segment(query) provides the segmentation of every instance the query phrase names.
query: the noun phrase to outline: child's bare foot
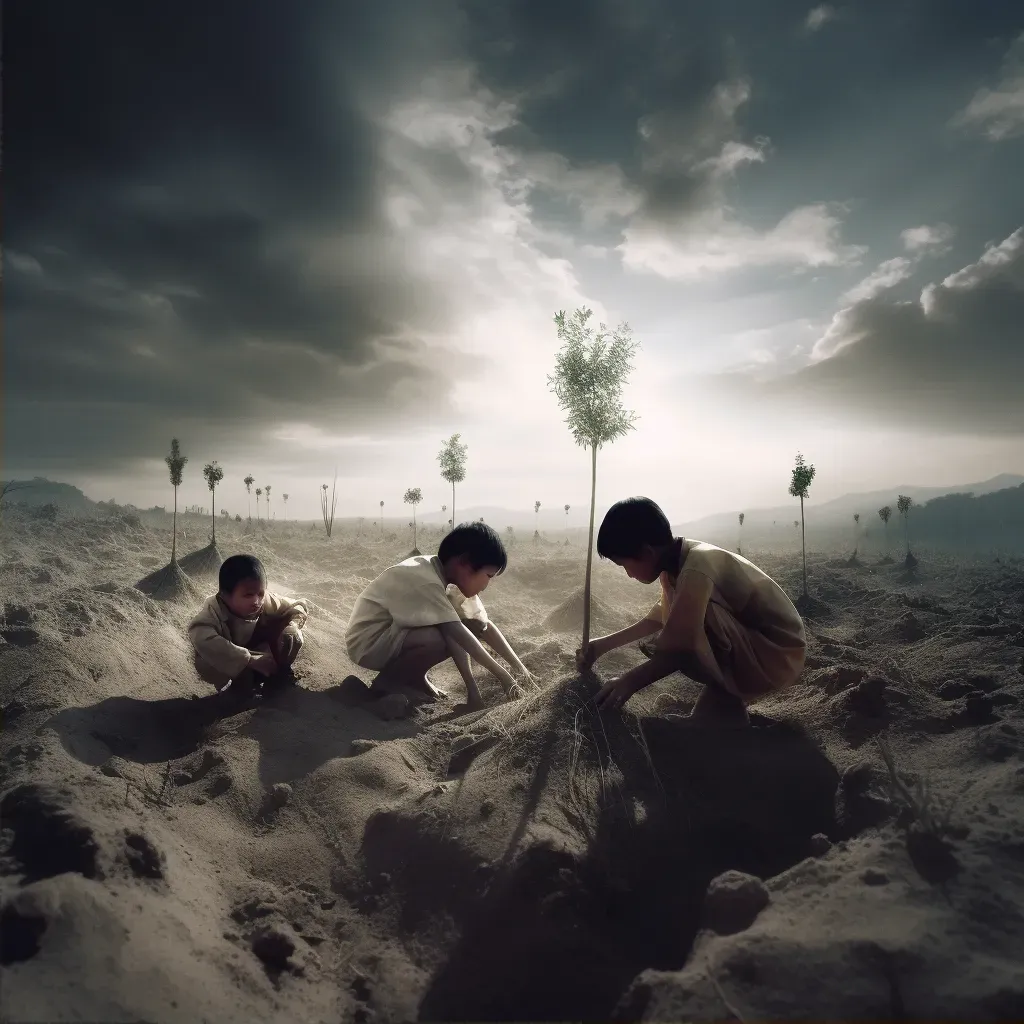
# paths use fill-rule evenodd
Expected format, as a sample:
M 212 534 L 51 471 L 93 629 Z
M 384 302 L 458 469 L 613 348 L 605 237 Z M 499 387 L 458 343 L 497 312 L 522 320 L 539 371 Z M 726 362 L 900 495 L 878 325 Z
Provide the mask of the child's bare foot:
M 448 696 L 445 692 L 437 688 L 431 683 L 426 675 L 408 686 L 411 698 L 417 700 L 419 703 L 448 700 Z
M 718 725 L 749 726 L 750 721 L 745 705 L 741 699 L 725 691 L 713 686 L 705 686 L 697 700 L 689 717 L 696 722 Z

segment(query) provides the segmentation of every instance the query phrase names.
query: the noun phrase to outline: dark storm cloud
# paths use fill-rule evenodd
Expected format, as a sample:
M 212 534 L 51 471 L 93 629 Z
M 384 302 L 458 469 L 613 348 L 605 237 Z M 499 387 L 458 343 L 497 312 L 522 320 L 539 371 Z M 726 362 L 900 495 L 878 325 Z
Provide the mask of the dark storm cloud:
M 388 3 L 359 7 L 309 0 L 291 9 L 268 3 L 78 4 L 22 3 L 4 10 L 6 463 L 28 467 L 44 457 L 106 465 L 143 452 L 157 436 L 165 439 L 194 417 L 241 434 L 268 419 L 400 420 L 447 401 L 446 352 L 415 344 L 416 330 L 439 331 L 449 322 L 444 302 L 413 274 L 379 214 L 379 160 L 374 130 L 354 101 L 353 73 L 376 73 L 396 88 L 438 56 L 435 34 L 416 12 Z M 410 330 L 414 344 L 397 345 L 393 338 Z
M 875 425 L 882 423 L 943 434 L 1024 435 L 1024 231 L 1022 227 L 998 245 L 989 248 L 981 259 L 924 290 L 920 300 L 899 302 L 884 294 L 869 298 L 840 311 L 820 344 L 828 356 L 792 374 L 766 381 L 728 375 L 717 380 L 741 395 L 781 409 Z

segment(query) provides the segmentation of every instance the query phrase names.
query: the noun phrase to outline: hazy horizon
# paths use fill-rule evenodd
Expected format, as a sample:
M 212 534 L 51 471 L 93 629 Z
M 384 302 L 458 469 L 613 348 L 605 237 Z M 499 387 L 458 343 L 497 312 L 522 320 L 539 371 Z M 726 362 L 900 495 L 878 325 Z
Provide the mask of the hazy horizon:
M 628 320 L 640 345 L 623 401 L 639 415 L 636 430 L 599 453 L 597 504 L 648 493 L 679 523 L 729 509 L 783 506 L 796 451 L 817 467 L 812 502 L 903 484 L 941 488 L 1024 471 L 1024 193 L 1024 12 L 992 2 L 939 10 L 922 0 L 887 6 L 737 3 L 693 12 L 661 0 L 544 5 L 389 0 L 355 11 L 317 0 L 287 11 L 192 1 L 120 12 L 38 2 L 5 10 L 4 477 L 65 480 L 99 501 L 172 506 L 165 457 L 175 436 L 188 459 L 178 505 L 210 505 L 201 467 L 216 459 L 226 472 L 216 502 L 245 516 L 247 473 L 294 519 L 316 519 L 320 485 L 338 473 L 338 518 L 398 514 L 406 488 L 422 488 L 421 515 L 452 501 L 435 459 L 444 439 L 458 431 L 470 450 L 456 506 L 571 507 L 585 519 L 590 497 L 589 456 L 572 441 L 547 382 L 559 346 L 552 315 L 587 305 L 610 326 Z

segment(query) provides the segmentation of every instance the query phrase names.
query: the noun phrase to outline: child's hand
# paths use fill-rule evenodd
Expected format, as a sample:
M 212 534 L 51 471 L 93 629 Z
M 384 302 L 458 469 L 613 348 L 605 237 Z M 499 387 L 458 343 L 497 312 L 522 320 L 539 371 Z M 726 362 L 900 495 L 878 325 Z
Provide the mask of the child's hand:
M 250 667 L 255 671 L 265 676 L 269 676 L 275 674 L 278 669 L 277 663 L 272 653 L 265 653 L 260 657 L 250 661 Z
M 640 688 L 630 677 L 628 673 L 611 680 L 604 685 L 595 697 L 595 703 L 600 710 L 619 710 L 631 696 Z
M 594 643 L 590 642 L 586 647 L 582 647 L 577 650 L 575 655 L 577 667 L 580 671 L 585 671 L 591 668 L 596 661 L 600 656 L 600 651 Z

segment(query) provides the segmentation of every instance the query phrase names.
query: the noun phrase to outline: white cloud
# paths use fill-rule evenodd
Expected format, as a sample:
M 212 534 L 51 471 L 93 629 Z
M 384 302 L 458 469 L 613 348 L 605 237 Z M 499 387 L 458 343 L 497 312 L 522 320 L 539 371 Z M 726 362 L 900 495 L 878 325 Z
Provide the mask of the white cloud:
M 927 252 L 931 253 L 948 251 L 950 242 L 956 232 L 949 224 L 941 223 L 929 226 L 925 225 L 905 229 L 901 233 L 901 239 L 906 250 L 913 252 Z
M 864 246 L 846 245 L 839 240 L 842 205 L 819 203 L 798 208 L 785 215 L 774 227 L 762 232 L 734 220 L 724 206 L 686 220 L 674 232 L 656 224 L 638 224 L 625 229 L 623 243 L 617 247 L 627 268 L 647 271 L 668 279 L 693 279 L 709 273 L 721 273 L 749 267 L 781 266 L 816 267 L 834 267 L 857 263 L 867 250 Z
M 878 289 L 838 311 L 826 331 L 815 345 L 809 362 L 795 371 L 766 378 L 747 371 L 725 375 L 720 379 L 748 404 L 762 399 L 781 409 L 797 404 L 809 415 L 837 416 L 870 414 L 890 423 L 942 432 L 1024 436 L 1024 405 L 1021 401 L 1021 382 L 1024 378 L 1024 347 L 1020 342 L 1020 323 L 1024 321 L 1024 230 L 1022 226 L 998 243 L 987 246 L 979 259 L 922 290 L 917 301 L 896 301 Z
M 827 23 L 835 18 L 836 13 L 834 8 L 826 4 L 822 4 L 811 9 L 807 15 L 804 24 L 805 29 L 810 32 L 816 32 L 822 28 Z
M 1011 46 L 1004 60 L 1001 79 L 994 88 L 979 88 L 965 108 L 952 119 L 952 125 L 956 127 L 981 129 L 990 141 L 999 142 L 1024 133 L 1024 32 Z
M 914 263 L 905 257 L 897 257 L 883 262 L 870 274 L 840 297 L 840 302 L 850 304 L 870 299 L 906 280 L 913 273 Z

